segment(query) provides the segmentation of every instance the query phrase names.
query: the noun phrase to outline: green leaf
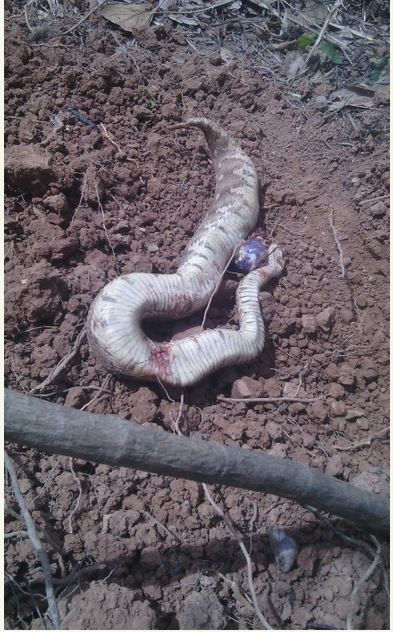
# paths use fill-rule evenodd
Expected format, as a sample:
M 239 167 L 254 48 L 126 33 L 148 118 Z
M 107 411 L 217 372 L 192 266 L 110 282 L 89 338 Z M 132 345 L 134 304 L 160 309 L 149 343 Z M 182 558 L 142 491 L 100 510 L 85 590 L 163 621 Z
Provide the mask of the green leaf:
M 344 63 L 344 59 L 335 46 L 325 40 L 322 40 L 319 45 L 320 50 L 324 53 L 326 57 L 332 61 L 335 65 L 339 65 Z
M 312 33 L 304 33 L 298 37 L 297 40 L 297 44 L 298 48 L 302 51 L 304 51 L 315 41 L 316 37 L 316 35 Z
M 387 58 L 371 58 L 370 56 L 369 60 L 370 62 L 374 67 L 371 73 L 370 72 L 370 77 L 371 81 L 376 82 L 378 81 L 382 73 L 388 62 Z

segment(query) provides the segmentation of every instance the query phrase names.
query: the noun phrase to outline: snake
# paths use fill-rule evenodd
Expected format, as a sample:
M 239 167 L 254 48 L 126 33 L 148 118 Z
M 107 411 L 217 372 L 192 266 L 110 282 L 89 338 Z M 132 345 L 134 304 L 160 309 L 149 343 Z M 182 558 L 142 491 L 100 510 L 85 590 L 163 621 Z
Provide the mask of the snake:
M 133 272 L 119 276 L 103 287 L 90 306 L 87 319 L 87 333 L 90 350 L 102 366 L 110 372 L 143 380 L 155 380 L 168 385 L 184 388 L 195 384 L 216 370 L 225 366 L 250 362 L 262 352 L 265 341 L 265 328 L 259 300 L 259 290 L 272 279 L 280 276 L 284 267 L 283 251 L 274 243 L 268 248 L 266 264 L 248 273 L 240 280 L 236 292 L 236 304 L 239 316 L 239 326 L 236 330 L 220 327 L 205 330 L 181 339 L 159 342 L 150 339 L 144 332 L 141 325 L 143 318 L 177 319 L 186 317 L 207 306 L 238 246 L 254 229 L 259 215 L 258 176 L 252 161 L 235 140 L 218 124 L 206 118 L 194 117 L 177 124 L 177 128 L 197 128 L 204 133 L 216 177 L 215 195 L 206 215 L 184 249 L 176 272 L 171 274 Z

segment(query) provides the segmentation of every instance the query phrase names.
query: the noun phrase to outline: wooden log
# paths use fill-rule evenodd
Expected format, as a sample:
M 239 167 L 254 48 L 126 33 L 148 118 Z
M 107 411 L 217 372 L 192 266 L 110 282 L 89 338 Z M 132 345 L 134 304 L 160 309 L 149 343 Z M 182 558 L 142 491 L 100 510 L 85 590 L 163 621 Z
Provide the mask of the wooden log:
M 321 473 L 317 470 L 296 462 L 245 449 L 227 447 L 215 442 L 181 437 L 168 433 L 151 430 L 115 416 L 88 413 L 46 402 L 39 399 L 6 389 L 5 394 L 5 439 L 46 452 L 65 455 L 115 466 L 122 466 L 174 477 L 258 491 L 291 499 L 304 506 L 311 506 L 349 520 L 369 531 L 389 533 L 389 500 L 379 495 L 367 492 L 348 483 Z

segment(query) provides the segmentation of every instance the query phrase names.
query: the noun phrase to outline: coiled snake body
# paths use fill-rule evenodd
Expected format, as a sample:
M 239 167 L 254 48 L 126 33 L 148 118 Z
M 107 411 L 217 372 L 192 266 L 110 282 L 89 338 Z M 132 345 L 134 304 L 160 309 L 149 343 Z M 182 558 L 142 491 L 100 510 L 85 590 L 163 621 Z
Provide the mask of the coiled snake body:
M 282 252 L 275 246 L 270 247 L 267 265 L 251 272 L 240 281 L 236 294 L 236 301 L 239 313 L 239 329 L 235 331 L 226 329 L 207 330 L 184 339 L 161 343 L 150 340 L 142 331 L 141 320 L 145 317 L 161 317 L 178 318 L 187 316 L 206 305 L 238 243 L 247 236 L 256 224 L 259 210 L 257 173 L 250 159 L 223 129 L 205 118 L 192 118 L 178 126 L 193 126 L 201 129 L 206 137 L 216 174 L 216 190 L 213 204 L 183 253 L 179 268 L 175 274 L 132 273 L 120 276 L 106 285 L 92 303 L 88 317 L 87 328 L 90 347 L 94 354 L 109 371 L 145 379 L 157 379 L 167 384 L 184 387 L 194 384 L 213 371 L 226 365 L 247 362 L 260 353 L 264 347 L 265 333 L 259 302 L 259 289 L 271 278 L 280 276 L 284 266 Z

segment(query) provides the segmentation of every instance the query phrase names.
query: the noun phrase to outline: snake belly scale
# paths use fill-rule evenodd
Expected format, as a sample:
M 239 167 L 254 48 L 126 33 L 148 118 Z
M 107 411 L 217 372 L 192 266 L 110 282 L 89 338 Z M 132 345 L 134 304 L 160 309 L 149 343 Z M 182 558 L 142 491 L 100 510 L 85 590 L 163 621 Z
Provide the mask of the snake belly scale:
M 282 251 L 275 245 L 270 246 L 267 264 L 249 273 L 240 281 L 236 294 L 236 302 L 239 314 L 239 330 L 220 329 L 207 330 L 184 339 L 167 342 L 154 342 L 145 335 L 141 327 L 141 320 L 146 317 L 182 318 L 206 306 L 238 243 L 251 232 L 257 221 L 259 210 L 257 173 L 251 160 L 238 145 L 221 127 L 205 118 L 191 118 L 177 127 L 197 127 L 203 131 L 208 145 L 216 175 L 215 197 L 210 209 L 184 251 L 177 272 L 172 274 L 132 273 L 120 276 L 106 285 L 92 303 L 88 314 L 87 329 L 90 348 L 101 364 L 111 372 L 149 380 L 158 380 L 169 385 L 184 387 L 192 385 L 220 367 L 250 361 L 262 351 L 265 339 L 265 330 L 259 302 L 259 289 L 271 279 L 281 275 L 284 265 Z

